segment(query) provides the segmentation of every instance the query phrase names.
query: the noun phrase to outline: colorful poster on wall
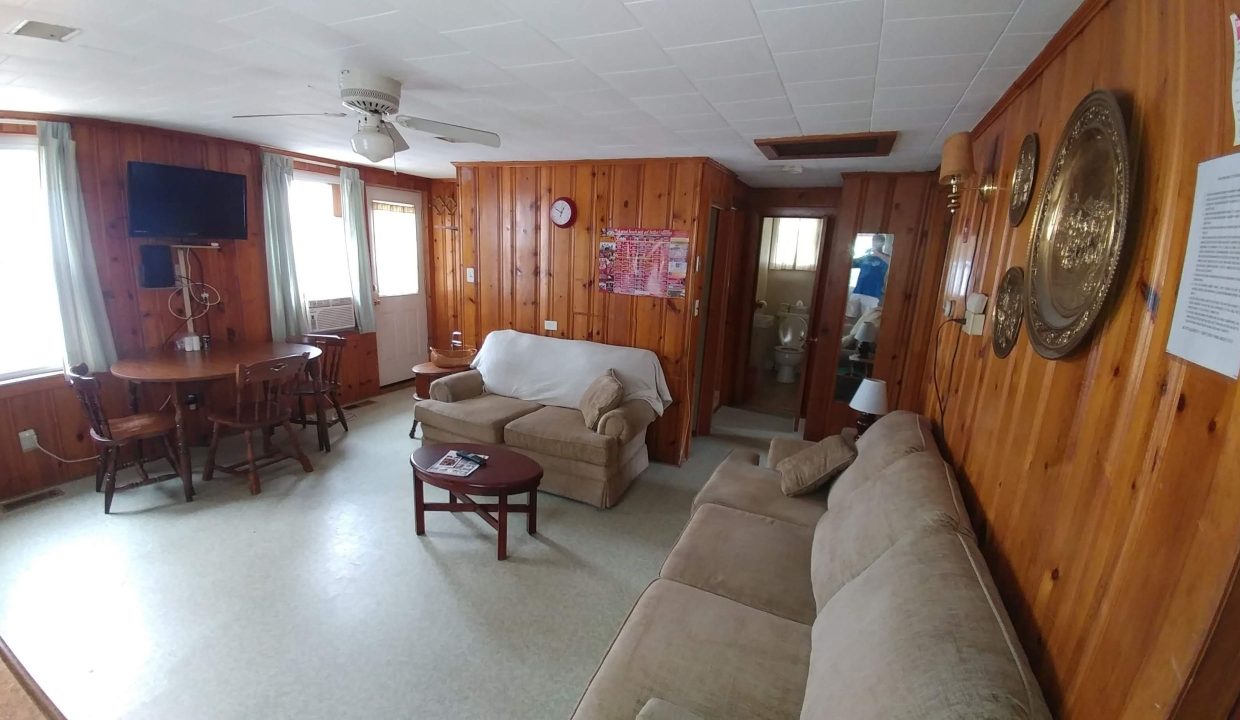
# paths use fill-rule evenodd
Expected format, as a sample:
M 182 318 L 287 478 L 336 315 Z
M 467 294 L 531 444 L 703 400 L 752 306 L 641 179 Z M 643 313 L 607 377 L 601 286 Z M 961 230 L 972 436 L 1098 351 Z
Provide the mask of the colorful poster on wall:
M 607 239 L 600 241 L 598 261 L 598 286 L 601 291 L 629 295 L 684 298 L 688 269 L 689 239 L 682 231 L 667 229 L 615 228 L 603 231 Z

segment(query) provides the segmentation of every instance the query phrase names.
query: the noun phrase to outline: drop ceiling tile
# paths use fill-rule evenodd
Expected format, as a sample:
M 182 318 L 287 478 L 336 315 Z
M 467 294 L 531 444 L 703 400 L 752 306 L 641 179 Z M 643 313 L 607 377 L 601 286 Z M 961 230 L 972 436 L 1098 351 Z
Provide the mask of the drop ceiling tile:
M 774 60 L 785 83 L 808 82 L 860 77 L 873 77 L 878 65 L 879 44 L 873 44 L 775 54 Z
M 644 127 L 640 128 L 633 128 L 619 129 L 616 133 L 646 147 L 653 146 L 664 148 L 678 148 L 685 149 L 688 144 L 680 135 L 662 127 Z
M 1013 14 L 1021 4 L 1021 0 L 886 0 L 885 18 L 889 20 L 927 18 L 998 13 Z
M 729 127 L 729 123 L 713 109 L 711 112 L 695 114 L 667 116 L 661 121 L 664 126 L 671 130 L 676 131 L 711 130 Z
M 560 48 L 521 20 L 501 24 L 471 28 L 443 33 L 449 38 L 472 50 L 477 54 L 500 67 L 516 66 L 559 61 L 570 59 Z
M 508 73 L 543 91 L 555 93 L 564 93 L 581 92 L 605 88 L 608 84 L 577 60 L 566 60 L 556 62 L 512 67 L 505 69 Z
M 791 83 L 787 85 L 788 97 L 795 106 L 807 106 L 869 101 L 874 98 L 874 77 L 859 77 L 853 78 L 815 82 Z
M 1012 17 L 1008 14 L 990 14 L 953 17 L 887 21 L 884 25 L 882 35 L 882 59 L 938 56 L 990 52 Z
M 959 84 L 935 85 L 926 85 L 918 87 L 877 88 L 874 95 L 874 110 L 903 109 L 925 107 L 955 107 L 969 86 L 966 82 Z
M 233 27 L 225 24 L 204 22 L 199 18 L 174 10 L 155 8 L 117 24 L 133 32 L 152 35 L 167 41 L 202 49 L 213 51 L 241 44 L 256 39 L 253 30 L 245 27 Z
M 357 45 L 356 39 L 281 7 L 272 7 L 241 17 L 223 21 L 218 25 L 232 28 L 276 45 L 289 48 L 311 56 Z
M 697 87 L 706 98 L 713 104 L 786 97 L 784 87 L 777 73 L 768 72 L 697 80 Z
M 1023 69 L 1033 60 L 1049 41 L 1053 37 L 1053 33 L 1014 34 L 1008 32 L 999 39 L 986 62 L 986 67 L 1018 67 Z
M 752 5 L 756 11 L 761 12 L 766 11 L 835 3 L 841 0 L 752 0 Z
M 496 24 L 520 19 L 515 13 L 496 0 L 452 0 L 448 3 L 441 0 L 387 0 L 399 9 L 407 9 L 421 19 L 430 28 L 443 32 Z
M 883 0 L 850 0 L 845 2 L 761 12 L 758 17 L 773 53 L 793 52 L 874 43 L 879 41 L 883 24 Z
M 406 63 L 412 68 L 416 76 L 449 83 L 462 88 L 507 84 L 513 81 L 512 76 L 474 53 L 466 52 L 442 56 L 406 59 Z
M 610 88 L 606 88 L 580 93 L 576 93 L 558 96 L 559 101 L 586 115 L 632 110 L 636 109 L 635 104 L 623 95 Z
M 638 0 L 627 4 L 628 9 L 664 47 L 670 47 L 723 41 L 751 37 L 761 32 L 753 8 L 748 0 Z
M 617 130 L 622 129 L 660 126 L 660 122 L 647 112 L 634 108 L 594 114 L 588 116 L 590 120 L 602 126 Z
M 877 87 L 910 87 L 961 82 L 969 83 L 989 57 L 986 53 L 974 53 L 974 54 L 880 60 L 878 64 Z
M 793 117 L 792 107 L 785 97 L 775 98 L 723 103 L 718 103 L 714 106 L 724 118 L 730 121 L 785 117 Z
M 566 38 L 636 29 L 638 23 L 620 0 L 500 0 L 503 4 L 530 24 L 551 39 Z
M 804 119 L 800 120 L 803 134 L 816 135 L 851 134 L 869 132 L 871 128 L 870 118 L 846 121 L 834 121 L 808 122 Z
M 385 0 L 350 0 L 344 3 L 337 0 L 288 0 L 282 3 L 299 15 L 326 25 L 388 13 L 394 11 L 395 7 Z M 207 6 L 215 3 L 200 3 Z
M 872 115 L 872 103 L 868 101 L 796 107 L 795 115 L 805 133 L 827 133 L 844 126 L 868 131 Z M 843 132 L 853 132 L 851 130 L 837 130 Z
M 1035 2 L 1025 1 L 1013 17 L 1008 32 L 1019 33 L 1056 32 L 1079 6 L 1083 0 L 1039 0 Z
M 635 103 L 657 118 L 681 115 L 699 115 L 715 111 L 712 105 L 697 93 L 677 95 L 642 97 L 632 98 Z
M 553 105 L 557 102 L 557 98 L 531 87 L 525 83 L 516 83 L 503 85 L 478 87 L 471 90 L 471 96 L 496 101 L 507 107 L 544 107 Z M 417 93 L 418 89 L 413 89 L 413 94 Z
M 758 72 L 766 72 L 776 70 L 765 37 L 759 36 L 712 43 L 668 47 L 666 52 L 688 77 L 701 79 Z
M 786 118 L 767 118 L 751 120 L 736 120 L 731 123 L 732 127 L 749 139 L 765 137 L 796 136 L 802 134 L 801 126 L 795 117 Z
M 986 112 L 1000 98 L 1023 71 L 1023 68 L 993 68 L 980 71 L 961 99 L 957 110 L 964 112 Z
M 430 29 L 407 11 L 395 11 L 386 14 L 347 21 L 332 25 L 333 29 L 358 41 L 373 45 L 385 55 L 397 58 L 431 57 L 464 52 L 466 48 L 445 35 Z
M 599 77 L 622 93 L 631 97 L 693 93 L 697 88 L 676 66 L 643 70 L 638 70 L 604 74 Z
M 564 39 L 555 41 L 561 48 L 597 73 L 617 72 L 666 67 L 673 64 L 662 48 L 645 29 L 634 30 Z
M 872 127 L 875 131 L 898 130 L 909 128 L 921 128 L 933 125 L 942 125 L 953 111 L 952 107 L 928 108 L 874 110 L 872 120 Z
M 940 145 L 948 136 L 960 132 L 966 132 L 971 131 L 984 116 L 985 113 L 971 112 L 963 112 L 957 109 L 949 118 L 942 128 L 936 140 L 936 145 Z
M 895 144 L 892 150 L 892 155 L 907 155 L 912 154 L 923 155 L 932 150 L 936 145 L 938 134 L 942 125 L 936 125 L 926 128 L 916 128 L 899 131 Z
M 747 141 L 731 128 L 722 128 L 718 129 L 687 131 L 680 131 L 676 133 L 687 142 L 697 147 L 721 147 L 734 146 Z

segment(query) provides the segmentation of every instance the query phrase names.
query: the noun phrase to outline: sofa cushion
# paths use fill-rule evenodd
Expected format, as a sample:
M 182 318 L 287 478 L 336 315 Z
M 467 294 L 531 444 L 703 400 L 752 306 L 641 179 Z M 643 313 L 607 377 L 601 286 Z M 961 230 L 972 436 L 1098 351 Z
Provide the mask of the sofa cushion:
M 577 720 L 632 720 L 651 697 L 661 698 L 699 716 L 715 719 L 773 720 L 797 717 L 802 703 L 809 662 L 811 628 L 671 580 L 657 579 L 637 602 L 585 692 L 573 717 Z
M 677 705 L 658 698 L 650 698 L 636 717 L 636 720 L 703 720 L 699 715 L 692 713 Z
M 826 438 L 810 447 L 780 461 L 776 466 L 781 475 L 781 488 L 785 495 L 792 496 L 802 495 L 822 488 L 846 469 L 855 459 L 857 452 L 837 434 Z
M 614 371 L 609 369 L 588 385 L 581 397 L 579 404 L 581 414 L 587 427 L 592 430 L 596 430 L 600 419 L 603 415 L 618 407 L 624 399 L 624 387 L 615 376 Z
M 814 534 L 810 528 L 719 505 L 706 504 L 694 512 L 687 526 L 666 560 L 660 573 L 661 577 L 677 581 L 807 625 L 812 624 L 817 613 L 810 580 L 810 554 Z
M 1045 704 L 972 538 L 933 524 L 905 536 L 825 604 L 813 627 L 813 648 L 802 720 L 846 717 L 852 720 L 920 720 L 931 718 L 1049 719 Z
M 755 451 L 735 450 L 719 465 L 695 498 L 693 505 L 695 510 L 705 504 L 717 504 L 812 528 L 826 509 L 826 493 L 818 492 L 792 498 L 784 495 L 780 487 L 781 476 L 778 471 L 758 466 L 759 455 Z
M 499 395 L 485 393 L 479 396 L 449 403 L 435 400 L 422 400 L 415 407 L 415 418 L 420 422 L 478 442 L 497 444 L 504 441 L 504 427 L 515 419 L 537 411 L 541 405 Z
M 779 462 L 815 445 L 814 441 L 809 441 L 797 438 L 781 437 L 774 437 L 770 442 L 767 457 L 767 467 L 773 468 L 777 467 Z
M 595 465 L 609 465 L 619 460 L 620 441 L 616 438 L 602 435 L 586 426 L 582 421 L 582 413 L 576 409 L 546 406 L 512 421 L 504 429 L 503 440 L 508 445 L 541 453 L 585 462 Z
M 895 411 L 881 418 L 856 440 L 857 458 L 831 486 L 828 497 L 831 503 L 838 502 L 897 460 L 914 452 L 926 451 L 939 452 L 928 419 L 916 413 L 905 411 Z
M 969 528 L 968 517 L 950 467 L 937 453 L 919 452 L 901 458 L 876 477 L 850 494 L 824 514 L 815 528 L 811 569 L 814 596 L 819 609 L 846 583 L 858 575 L 905 535 L 927 524 L 940 523 L 955 529 Z

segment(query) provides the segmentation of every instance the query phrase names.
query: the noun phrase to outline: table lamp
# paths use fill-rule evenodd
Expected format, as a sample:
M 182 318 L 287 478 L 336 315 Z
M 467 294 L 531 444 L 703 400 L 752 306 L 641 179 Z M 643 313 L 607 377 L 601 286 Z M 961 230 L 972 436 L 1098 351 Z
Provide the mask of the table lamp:
M 863 358 L 867 359 L 871 358 L 874 350 L 874 344 L 878 337 L 878 327 L 874 323 L 867 321 L 863 321 L 857 325 L 854 331 L 854 336 L 858 343 L 858 354 Z
M 884 380 L 863 379 L 849 404 L 851 408 L 861 413 L 857 422 L 858 436 L 862 435 L 880 416 L 887 413 L 887 405 L 886 384 Z

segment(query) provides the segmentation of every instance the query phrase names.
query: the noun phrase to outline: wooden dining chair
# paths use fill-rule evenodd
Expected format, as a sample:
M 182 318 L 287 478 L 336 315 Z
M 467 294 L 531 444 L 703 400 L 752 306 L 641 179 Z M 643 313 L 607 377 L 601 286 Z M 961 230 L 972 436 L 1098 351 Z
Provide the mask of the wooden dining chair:
M 186 501 L 191 501 L 194 493 L 191 480 L 180 473 L 173 439 L 176 428 L 174 414 L 164 412 L 136 413 L 121 417 L 109 418 L 104 410 L 100 395 L 100 383 L 91 373 L 86 364 L 72 366 L 66 373 L 67 380 L 82 404 L 90 427 L 90 435 L 100 453 L 97 464 L 95 490 L 104 492 L 104 514 L 110 513 L 114 493 L 177 477 L 182 478 Z M 173 469 L 172 473 L 153 477 L 148 474 L 144 464 L 154 459 L 143 456 L 141 443 L 146 440 L 160 440 L 163 457 Z M 118 471 L 132 465 L 136 466 L 140 480 L 117 487 L 116 480 Z M 122 449 L 132 443 L 138 443 L 137 459 L 121 460 Z
M 238 364 L 235 377 L 236 389 L 235 406 L 224 411 L 209 412 L 208 418 L 212 424 L 212 437 L 203 473 L 203 481 L 210 481 L 216 469 L 235 475 L 248 477 L 251 495 L 261 493 L 259 470 L 286 459 L 297 459 L 305 472 L 313 472 L 313 467 L 303 451 L 290 423 L 291 414 L 289 387 L 301 378 L 308 362 L 308 352 L 249 364 Z M 243 432 L 246 446 L 246 460 L 230 465 L 216 465 L 216 456 L 221 438 L 226 430 Z M 277 426 L 284 427 L 291 449 L 284 449 L 274 444 L 271 436 Z M 255 433 L 259 434 L 263 449 L 261 457 L 255 450 Z
M 304 428 L 313 423 L 317 430 L 319 449 L 328 452 L 332 451 L 328 429 L 338 423 L 348 432 L 347 420 L 339 399 L 341 361 L 347 341 L 342 337 L 336 335 L 310 334 L 295 338 L 290 338 L 289 342 L 315 346 L 322 351 L 321 357 L 309 364 L 301 380 L 290 389 L 297 399 L 295 420 Z M 307 415 L 306 400 L 314 402 L 315 418 L 310 420 Z M 334 419 L 327 419 L 328 405 L 334 412 Z

